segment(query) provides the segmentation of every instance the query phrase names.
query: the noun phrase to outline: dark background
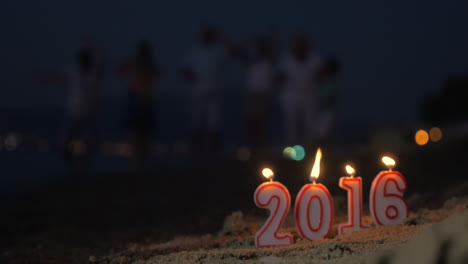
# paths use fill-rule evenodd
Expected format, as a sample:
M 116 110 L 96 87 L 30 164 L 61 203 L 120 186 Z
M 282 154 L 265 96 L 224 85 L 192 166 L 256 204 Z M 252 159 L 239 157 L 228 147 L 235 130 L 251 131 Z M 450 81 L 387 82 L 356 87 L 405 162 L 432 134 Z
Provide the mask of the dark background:
M 2 15 L 1 68 L 1 106 L 5 108 L 2 115 L 7 111 L 49 114 L 62 108 L 65 89 L 38 84 L 30 75 L 37 69 L 60 69 L 69 64 L 83 34 L 91 34 L 106 48 L 112 63 L 117 63 L 131 54 L 136 43 L 143 38 L 149 39 L 153 45 L 159 62 L 166 71 L 159 87 L 161 97 L 185 97 L 186 87 L 177 75 L 175 70 L 197 38 L 198 30 L 203 23 L 215 23 L 234 41 L 240 41 L 269 29 L 270 25 L 275 25 L 280 35 L 283 54 L 289 46 L 289 39 L 296 31 L 303 30 L 310 34 L 314 46 L 321 55 L 337 55 L 343 62 L 340 76 L 340 119 L 345 122 L 382 124 L 386 122 L 419 121 L 419 105 L 424 96 L 435 93 L 448 74 L 458 74 L 467 72 L 468 49 L 468 37 L 465 31 L 468 26 L 464 11 L 468 8 L 466 1 L 397 1 L 378 2 L 372 1 L 347 2 L 265 1 L 258 2 L 242 1 L 223 3 L 216 1 L 172 1 L 168 3 L 157 3 L 153 1 L 142 1 L 130 4 L 125 1 L 3 1 L 1 8 Z M 124 84 L 109 75 L 105 87 L 106 106 L 115 112 L 123 97 Z M 227 93 L 239 93 L 244 87 L 242 67 L 234 62 L 225 71 L 227 76 L 225 88 Z M 183 103 L 178 103 L 176 107 L 160 106 L 180 116 L 185 111 Z
M 441 191 L 464 183 L 467 139 L 468 39 L 467 0 L 390 1 L 133 1 L 7 1 L 0 3 L 0 190 L 4 212 L 1 222 L 1 248 L 12 249 L 6 259 L 36 259 L 38 242 L 50 247 L 49 255 L 74 255 L 76 248 L 87 248 L 81 258 L 99 252 L 106 252 L 114 245 L 147 237 L 151 240 L 163 240 L 175 234 L 219 231 L 224 216 L 236 209 L 258 214 L 251 198 L 256 187 L 264 180 L 259 175 L 261 167 L 272 166 L 281 181 L 288 186 L 293 197 L 307 180 L 316 148 L 306 148 L 306 158 L 299 162 L 283 159 L 281 114 L 276 104 L 272 122 L 274 144 L 270 160 L 237 161 L 236 150 L 245 143 L 245 129 L 241 114 L 245 84 L 245 67 L 235 61 L 227 64 L 224 70 L 223 93 L 223 154 L 195 161 L 173 149 L 188 145 L 187 106 L 189 87 L 180 79 L 177 70 L 189 50 L 196 42 L 200 27 L 207 22 L 216 25 L 233 41 L 239 42 L 275 27 L 280 37 L 281 54 L 286 54 L 292 36 L 299 31 L 307 32 L 320 56 L 338 56 L 341 63 L 338 85 L 337 125 L 330 143 L 323 147 L 322 175 L 320 179 L 334 195 L 342 196 L 346 193 L 338 188 L 338 178 L 343 175 L 345 162 L 353 162 L 358 174 L 363 177 L 365 198 L 374 175 L 385 167 L 380 163 L 381 154 L 389 154 L 397 159 L 397 168 L 408 178 L 408 195 L 425 192 L 429 197 L 427 204 L 435 208 L 449 195 Z M 147 38 L 152 44 L 158 62 L 164 70 L 156 91 L 160 128 L 155 140 L 163 149 L 154 154 L 151 169 L 143 173 L 130 172 L 127 158 L 117 155 L 97 154 L 87 175 L 69 175 L 55 146 L 65 117 L 66 85 L 46 85 L 37 80 L 36 73 L 43 70 L 62 70 L 71 63 L 83 35 L 92 35 L 107 51 L 111 70 L 105 77 L 103 102 L 98 130 L 101 143 L 125 141 L 123 126 L 126 82 L 119 80 L 111 71 L 125 58 L 131 56 L 138 41 Z M 421 146 L 414 144 L 414 133 L 419 129 L 427 129 L 439 125 L 444 133 L 441 141 Z M 13 133 L 21 139 L 18 149 L 7 150 L 4 139 Z M 37 141 L 43 139 L 49 144 L 48 151 L 37 151 Z
M 468 35 L 466 31 L 468 20 L 465 15 L 468 5 L 465 1 L 396 1 L 377 2 L 373 1 L 346 2 L 274 1 L 238 1 L 227 3 L 216 1 L 174 1 L 168 2 L 140 1 L 136 3 L 121 1 L 3 1 L 1 5 L 2 31 L 0 73 L 0 130 L 4 136 L 13 131 L 20 134 L 24 142 L 28 138 L 46 138 L 52 146 L 57 138 L 64 119 L 64 105 L 67 87 L 40 83 L 35 76 L 38 70 L 63 70 L 71 63 L 83 35 L 91 35 L 105 49 L 110 61 L 110 71 L 105 77 L 103 102 L 98 130 L 103 140 L 121 140 L 124 136 L 122 125 L 127 84 L 112 73 L 117 64 L 132 54 L 138 40 L 147 39 L 152 43 L 157 60 L 163 69 L 162 80 L 158 83 L 156 97 L 158 103 L 160 131 L 156 140 L 162 144 L 187 144 L 188 134 L 186 122 L 188 87 L 179 77 L 177 70 L 190 48 L 195 44 L 201 24 L 211 23 L 219 27 L 233 42 L 240 42 L 275 27 L 279 35 L 281 54 L 285 54 L 290 45 L 290 38 L 298 31 L 309 32 L 314 48 L 323 56 L 337 55 L 342 65 L 338 80 L 338 95 L 336 139 L 348 142 L 353 139 L 367 139 L 376 131 L 392 129 L 409 129 L 408 139 L 415 130 L 425 126 L 440 125 L 436 122 L 425 122 L 422 105 L 427 97 L 440 95 L 444 80 L 453 76 L 463 76 L 468 70 Z M 225 148 L 234 148 L 245 143 L 244 124 L 240 115 L 245 84 L 245 68 L 236 61 L 226 64 L 223 82 L 223 125 Z M 5 172 L 2 178 L 18 182 L 18 168 L 24 169 L 29 167 L 51 169 L 61 168 L 60 160 L 49 154 L 25 157 L 9 152 L 0 164 L 12 172 Z M 281 144 L 281 114 L 276 106 L 272 123 L 272 131 L 276 144 Z M 121 166 L 121 161 L 98 162 L 97 167 L 113 168 Z M 47 178 L 49 173 L 39 176 Z M 433 110 L 440 113 L 440 107 Z

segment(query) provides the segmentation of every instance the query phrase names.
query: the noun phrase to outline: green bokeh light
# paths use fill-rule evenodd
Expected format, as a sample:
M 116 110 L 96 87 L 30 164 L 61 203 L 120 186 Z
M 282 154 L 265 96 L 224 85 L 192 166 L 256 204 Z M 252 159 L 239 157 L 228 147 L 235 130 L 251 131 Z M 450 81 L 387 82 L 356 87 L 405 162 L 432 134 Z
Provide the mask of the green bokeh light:
M 291 156 L 292 159 L 298 161 L 300 161 L 304 159 L 305 157 L 305 151 L 303 147 L 299 145 L 296 145 L 292 148 L 295 154 L 294 156 Z

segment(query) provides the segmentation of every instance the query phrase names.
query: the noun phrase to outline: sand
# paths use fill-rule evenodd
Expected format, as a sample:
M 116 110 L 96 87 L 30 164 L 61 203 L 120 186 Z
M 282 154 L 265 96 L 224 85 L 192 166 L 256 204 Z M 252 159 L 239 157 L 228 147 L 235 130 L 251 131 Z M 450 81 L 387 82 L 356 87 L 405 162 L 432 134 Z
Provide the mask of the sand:
M 257 248 L 254 244 L 253 236 L 266 219 L 266 215 L 250 215 L 237 211 L 226 217 L 223 228 L 218 233 L 199 236 L 181 236 L 165 242 L 152 244 L 142 243 L 132 243 L 125 250 L 101 257 L 90 256 L 89 263 L 121 263 L 145 264 L 168 263 L 349 263 L 409 263 L 410 259 L 419 263 L 467 263 L 468 257 L 468 197 L 454 198 L 447 199 L 441 208 L 431 210 L 423 208 L 411 212 L 405 223 L 397 226 L 372 226 L 367 230 L 360 231 L 342 235 L 336 235 L 336 226 L 346 220 L 346 215 L 341 211 L 336 215 L 334 224 L 331 234 L 326 238 L 313 241 L 307 241 L 300 238 L 294 228 L 294 221 L 290 213 L 287 218 L 281 231 L 293 233 L 294 243 L 289 246 L 266 248 Z M 411 197 L 410 202 L 414 204 L 422 203 L 422 197 Z M 365 223 L 371 224 L 371 220 L 368 214 L 363 219 Z M 447 258 L 448 262 L 440 262 L 441 258 Z M 339 204 L 344 201 L 337 199 Z
M 409 189 L 405 196 L 410 208 L 410 214 L 405 224 L 389 227 L 373 227 L 367 230 L 346 235 L 336 236 L 336 226 L 347 221 L 346 192 L 337 186 L 337 177 L 324 177 L 323 181 L 333 196 L 335 212 L 334 227 L 329 237 L 315 241 L 304 241 L 296 234 L 293 216 L 289 215 L 283 226 L 284 231 L 294 234 L 294 244 L 290 246 L 261 249 L 255 247 L 253 238 L 268 216 L 268 211 L 255 207 L 251 196 L 262 181 L 257 170 L 265 165 L 261 162 L 244 163 L 231 161 L 172 168 L 161 168 L 153 172 L 142 173 L 110 172 L 60 179 L 45 186 L 33 189 L 20 196 L 0 199 L 2 214 L 0 218 L 0 263 L 68 264 L 97 263 L 137 263 L 141 264 L 164 263 L 409 263 L 467 263 L 467 220 L 463 216 L 467 209 L 468 182 L 464 179 L 465 161 L 468 157 L 466 145 L 455 144 L 449 147 L 444 146 L 400 155 L 401 170 L 407 177 Z M 301 176 L 310 169 L 311 159 L 301 163 L 278 160 L 273 162 L 279 179 L 294 196 L 305 183 Z M 378 154 L 371 152 L 358 155 L 344 152 L 331 155 L 325 175 L 342 175 L 342 163 L 354 156 L 356 164 L 363 164 L 361 175 L 373 175 L 381 169 L 378 162 L 369 162 Z M 363 191 L 369 190 L 372 176 L 363 183 Z M 364 223 L 371 224 L 368 211 L 364 211 Z

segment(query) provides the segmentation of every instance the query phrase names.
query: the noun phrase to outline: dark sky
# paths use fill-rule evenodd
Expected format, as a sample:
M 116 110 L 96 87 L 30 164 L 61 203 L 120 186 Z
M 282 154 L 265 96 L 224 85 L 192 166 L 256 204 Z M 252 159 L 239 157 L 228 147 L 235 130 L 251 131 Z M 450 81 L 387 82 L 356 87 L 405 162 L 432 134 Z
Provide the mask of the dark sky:
M 402 0 L 384 1 L 367 0 L 359 1 L 202 1 L 128 1 L 106 0 L 97 1 L 83 0 L 79 1 L 47 0 L 37 1 L 9 0 L 1 2 L 2 39 L 0 46 L 1 57 L 0 102 L 2 106 L 36 111 L 60 106 L 65 95 L 65 91 L 54 86 L 40 85 L 32 78 L 34 71 L 41 69 L 61 69 L 71 61 L 82 34 L 93 34 L 106 48 L 113 65 L 130 55 L 137 41 L 142 38 L 148 38 L 154 45 L 158 59 L 165 69 L 165 76 L 160 86 L 161 90 L 174 94 L 184 94 L 183 83 L 177 78 L 176 67 L 197 36 L 199 25 L 206 22 L 218 24 L 234 41 L 240 41 L 266 29 L 271 24 L 276 24 L 282 36 L 284 49 L 289 37 L 298 30 L 309 32 L 315 46 L 322 55 L 338 55 L 343 64 L 340 80 L 340 113 L 345 120 L 367 120 L 371 122 L 382 122 L 394 120 L 417 120 L 419 103 L 424 96 L 436 92 L 441 80 L 451 73 L 468 73 L 468 0 L 437 0 L 415 1 Z M 109 76 L 105 90 L 107 100 L 120 100 L 125 90 L 125 84 Z M 227 67 L 229 84 L 225 89 L 238 89 L 244 84 L 241 66 L 233 64 Z

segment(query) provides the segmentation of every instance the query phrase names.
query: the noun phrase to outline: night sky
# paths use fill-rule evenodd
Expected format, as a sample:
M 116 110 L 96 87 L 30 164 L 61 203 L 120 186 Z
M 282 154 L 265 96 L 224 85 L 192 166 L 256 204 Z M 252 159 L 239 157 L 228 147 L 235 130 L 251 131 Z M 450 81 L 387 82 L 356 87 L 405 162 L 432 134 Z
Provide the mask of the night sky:
M 177 68 L 196 39 L 199 26 L 204 23 L 215 23 L 236 43 L 267 30 L 269 25 L 276 25 L 281 35 L 283 53 L 292 34 L 300 29 L 310 33 L 315 48 L 324 56 L 335 55 L 342 60 L 342 71 L 339 81 L 340 96 L 339 111 L 342 121 L 358 120 L 372 123 L 398 120 L 419 121 L 419 106 L 423 97 L 435 93 L 440 87 L 440 82 L 450 74 L 468 73 L 468 19 L 466 15 L 468 4 L 467 0 L 427 1 L 410 1 L 404 0 L 382 1 L 369 0 L 359 1 L 217 1 L 141 1 L 135 2 L 111 0 L 93 1 L 36 1 L 8 0 L 1 3 L 2 38 L 1 45 L 0 106 L 17 111 L 44 111 L 62 106 L 66 91 L 59 86 L 43 85 L 33 78 L 37 70 L 59 70 L 70 63 L 79 44 L 80 35 L 91 34 L 106 48 L 113 68 L 124 58 L 130 56 L 138 40 L 145 38 L 150 40 L 155 48 L 155 53 L 165 73 L 159 87 L 162 94 L 184 97 L 187 88 L 177 75 Z M 226 67 L 226 90 L 231 93 L 244 88 L 243 65 L 232 63 Z M 108 73 L 105 89 L 106 102 L 118 102 L 122 100 L 126 87 L 125 83 L 116 79 L 115 75 Z

